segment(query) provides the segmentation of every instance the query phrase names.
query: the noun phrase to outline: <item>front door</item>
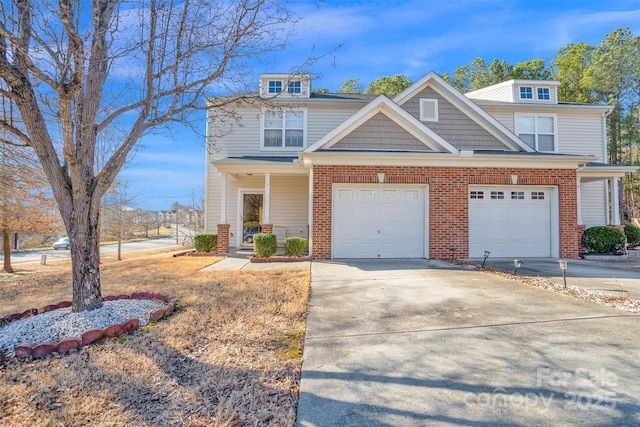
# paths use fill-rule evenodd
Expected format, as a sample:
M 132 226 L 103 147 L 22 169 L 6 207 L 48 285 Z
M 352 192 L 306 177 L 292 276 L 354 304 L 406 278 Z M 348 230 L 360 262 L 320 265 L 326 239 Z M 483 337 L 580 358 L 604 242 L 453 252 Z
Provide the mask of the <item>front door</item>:
M 242 206 L 241 219 L 242 227 L 241 244 L 242 246 L 253 247 L 253 235 L 260 232 L 261 230 L 263 207 L 263 194 L 257 193 L 242 193 Z

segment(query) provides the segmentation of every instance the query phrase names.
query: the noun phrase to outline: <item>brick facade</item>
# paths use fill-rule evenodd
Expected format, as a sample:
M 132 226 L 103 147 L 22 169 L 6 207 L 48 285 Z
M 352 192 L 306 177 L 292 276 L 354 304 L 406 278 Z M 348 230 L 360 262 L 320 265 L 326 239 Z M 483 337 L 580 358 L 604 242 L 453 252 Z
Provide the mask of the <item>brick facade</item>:
M 273 233 L 273 224 L 262 224 L 261 227 L 261 233 L 269 234 Z
M 218 224 L 217 227 L 218 232 L 217 243 L 217 253 L 221 254 L 224 253 L 228 253 L 229 249 L 229 244 L 230 234 L 229 232 L 230 228 L 230 224 Z
M 456 258 L 468 258 L 469 248 L 468 221 L 468 185 L 512 185 L 512 175 L 517 175 L 517 185 L 548 186 L 557 186 L 558 192 L 560 258 L 577 258 L 583 226 L 578 225 L 576 171 L 572 169 L 465 168 L 461 167 L 339 166 L 315 165 L 313 169 L 313 223 L 312 233 L 313 257 L 320 259 L 331 259 L 332 217 L 332 183 L 378 183 L 378 173 L 384 173 L 386 184 L 429 184 L 429 258 L 446 260 L 451 258 L 450 248 L 456 248 Z

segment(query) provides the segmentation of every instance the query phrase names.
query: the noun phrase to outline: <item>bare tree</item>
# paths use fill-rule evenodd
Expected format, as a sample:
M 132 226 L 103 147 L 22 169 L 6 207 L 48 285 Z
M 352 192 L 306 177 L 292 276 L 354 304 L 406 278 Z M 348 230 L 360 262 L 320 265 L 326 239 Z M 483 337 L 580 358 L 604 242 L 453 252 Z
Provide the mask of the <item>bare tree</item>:
M 116 180 L 112 186 L 107 192 L 103 198 L 101 208 L 101 229 L 107 235 L 116 239 L 117 243 L 117 260 L 122 261 L 121 250 L 122 242 L 131 236 L 138 227 L 136 219 L 136 213 L 133 206 L 135 195 L 130 194 L 130 185 L 125 181 L 120 181 Z
M 232 2 L 209 0 L 151 0 L 147 1 L 95 0 L 90 3 L 67 0 L 7 0 L 0 4 L 0 76 L 4 89 L 0 93 L 15 102 L 23 119 L 20 125 L 1 122 L 0 127 L 14 136 L 21 144 L 33 147 L 49 181 L 70 239 L 73 275 L 73 309 L 78 312 L 102 306 L 97 234 L 100 201 L 111 185 L 130 152 L 140 137 L 171 122 L 189 123 L 193 109 L 204 108 L 203 94 L 215 91 L 229 93 L 247 92 L 243 85 L 253 62 L 284 47 L 292 19 L 288 11 L 276 0 L 241 0 Z M 100 135 L 116 127 L 124 130 L 121 142 L 100 169 L 96 169 L 96 143 Z M 232 97 L 208 97 L 209 106 L 225 112 L 225 106 L 240 99 Z

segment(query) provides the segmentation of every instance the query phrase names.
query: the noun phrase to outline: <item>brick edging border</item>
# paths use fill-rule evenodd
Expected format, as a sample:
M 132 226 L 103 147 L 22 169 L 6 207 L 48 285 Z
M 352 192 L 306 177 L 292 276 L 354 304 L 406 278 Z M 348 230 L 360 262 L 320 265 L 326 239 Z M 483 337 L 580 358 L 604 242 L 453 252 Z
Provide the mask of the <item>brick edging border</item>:
M 249 258 L 251 263 L 260 263 L 283 262 L 295 262 L 312 261 L 313 257 L 288 257 L 278 256 L 266 258 L 260 258 L 253 255 Z
M 105 338 L 111 338 L 127 334 L 139 329 L 140 323 L 138 319 L 134 318 L 119 324 L 110 325 L 102 329 L 93 329 L 85 331 L 80 338 L 65 339 L 56 343 L 48 342 L 38 344 L 24 343 L 15 347 L 14 354 L 18 359 L 25 360 L 29 358 L 41 359 L 55 352 L 61 354 L 68 353 L 73 350 L 77 350 L 84 346 L 91 344 Z M 130 294 L 111 295 L 103 297 L 103 301 L 111 301 L 127 299 L 142 300 L 156 300 L 164 302 L 167 306 L 152 311 L 149 315 L 149 323 L 153 323 L 172 314 L 176 308 L 176 299 L 166 294 L 151 292 L 134 292 Z M 69 307 L 73 304 L 69 301 L 63 301 L 58 303 L 45 306 L 40 310 L 33 308 L 20 313 L 13 313 L 0 319 L 0 327 L 17 320 L 41 314 L 54 310 Z M 0 366 L 4 364 L 7 357 L 0 351 Z

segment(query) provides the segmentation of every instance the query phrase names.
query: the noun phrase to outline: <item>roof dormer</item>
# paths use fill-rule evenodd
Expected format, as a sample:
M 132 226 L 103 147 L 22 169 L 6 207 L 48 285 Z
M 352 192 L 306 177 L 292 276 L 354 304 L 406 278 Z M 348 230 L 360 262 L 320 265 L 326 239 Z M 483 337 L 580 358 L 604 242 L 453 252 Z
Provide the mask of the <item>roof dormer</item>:
M 304 73 L 292 74 L 278 73 L 260 74 L 260 96 L 266 98 L 278 97 L 279 98 L 309 98 L 311 93 L 311 79 L 310 74 Z
M 554 104 L 558 104 L 557 88 L 561 84 L 557 81 L 525 80 L 510 80 L 505 82 L 494 85 L 467 93 L 466 96 L 471 99 L 493 101 L 497 101 L 515 103 L 531 103 Z

